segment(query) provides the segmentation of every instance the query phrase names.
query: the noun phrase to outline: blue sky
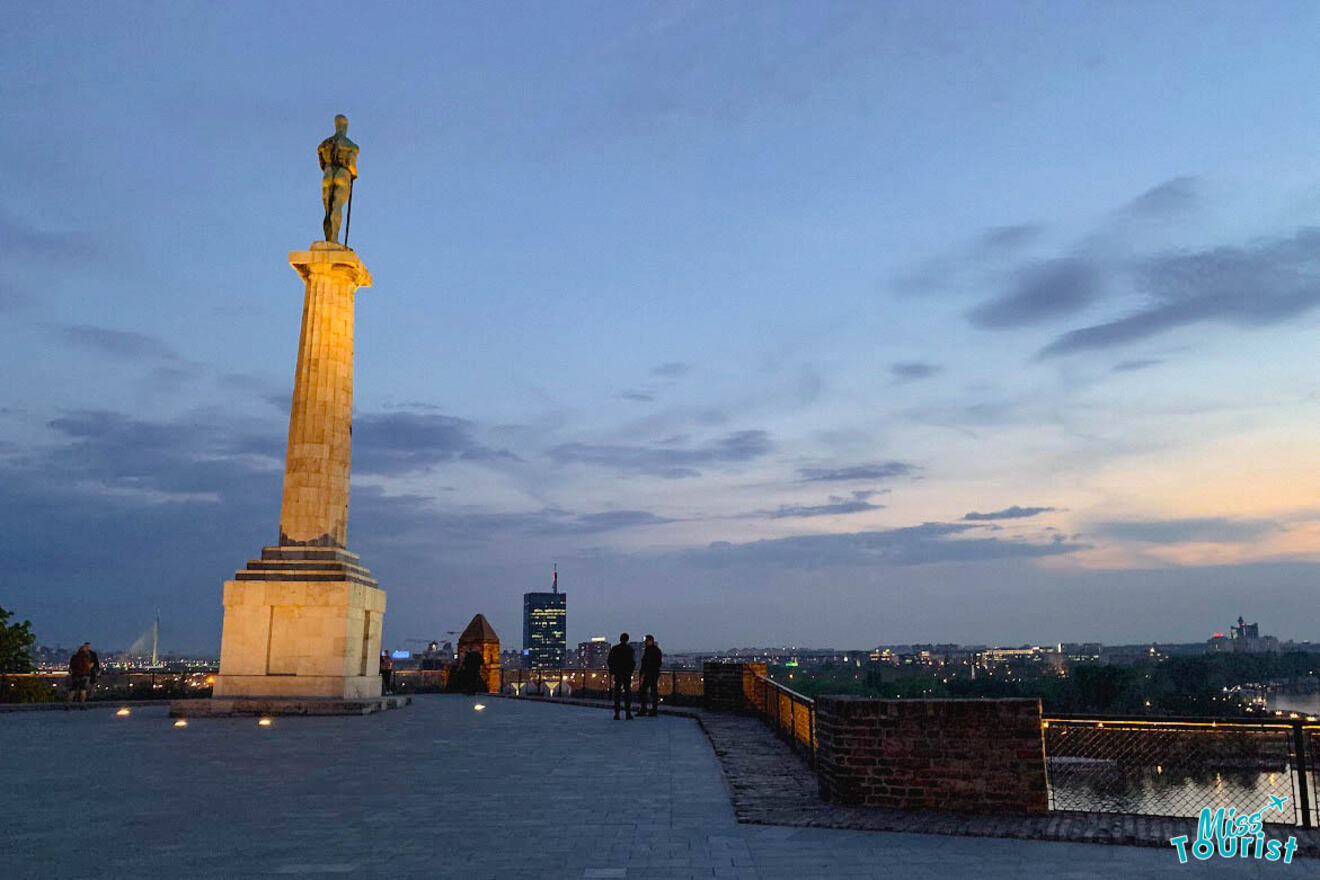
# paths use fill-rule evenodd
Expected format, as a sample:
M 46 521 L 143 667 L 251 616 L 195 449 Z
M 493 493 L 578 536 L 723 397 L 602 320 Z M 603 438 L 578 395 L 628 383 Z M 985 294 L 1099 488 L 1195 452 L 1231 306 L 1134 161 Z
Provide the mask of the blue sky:
M 377 279 L 358 299 L 356 419 L 350 541 L 389 592 L 386 643 L 439 636 L 483 612 L 509 645 L 518 642 L 521 592 L 547 585 L 552 560 L 569 595 L 569 638 L 652 630 L 671 649 L 785 642 L 862 647 L 889 641 L 1198 640 L 1241 613 L 1284 638 L 1315 638 L 1320 521 L 1315 325 L 1320 296 L 1320 75 L 1316 3 L 1018 4 L 170 4 L 19 6 L 4 21 L 0 271 L 0 604 L 32 619 L 43 642 L 129 644 L 160 606 L 169 648 L 216 649 L 222 581 L 273 538 L 302 288 L 285 257 L 320 235 L 316 145 L 343 111 L 362 150 L 351 242 Z

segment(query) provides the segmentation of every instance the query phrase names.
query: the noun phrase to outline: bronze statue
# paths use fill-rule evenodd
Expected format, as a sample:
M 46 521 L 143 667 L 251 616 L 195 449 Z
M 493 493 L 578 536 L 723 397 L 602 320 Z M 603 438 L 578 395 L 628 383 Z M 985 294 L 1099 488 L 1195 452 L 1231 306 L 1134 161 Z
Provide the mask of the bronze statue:
M 318 148 L 318 160 L 323 171 L 322 195 L 325 212 L 323 226 L 325 241 L 338 243 L 342 212 L 345 204 L 349 205 L 349 221 L 351 225 L 351 203 L 353 183 L 357 176 L 356 162 L 359 151 L 358 146 L 347 137 L 348 121 L 346 116 L 340 114 L 335 117 L 335 134 L 322 141 Z M 347 240 L 347 228 L 345 234 L 345 247 Z

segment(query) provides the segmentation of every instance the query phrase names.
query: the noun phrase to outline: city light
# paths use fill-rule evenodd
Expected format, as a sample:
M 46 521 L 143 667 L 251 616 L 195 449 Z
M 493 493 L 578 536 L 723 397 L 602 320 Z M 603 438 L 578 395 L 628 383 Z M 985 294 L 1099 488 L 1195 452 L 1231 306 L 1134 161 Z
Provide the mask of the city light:
M 183 728 L 188 726 L 187 720 L 180 718 L 175 721 L 173 725 L 176 728 Z
M 473 706 L 475 711 L 481 711 L 486 708 L 484 704 L 478 703 Z
M 126 707 L 122 707 L 116 711 L 115 715 L 122 717 L 128 716 L 131 714 L 131 710 Z
M 264 727 L 268 727 L 272 725 L 272 720 L 267 717 L 263 717 L 258 720 L 258 725 Z

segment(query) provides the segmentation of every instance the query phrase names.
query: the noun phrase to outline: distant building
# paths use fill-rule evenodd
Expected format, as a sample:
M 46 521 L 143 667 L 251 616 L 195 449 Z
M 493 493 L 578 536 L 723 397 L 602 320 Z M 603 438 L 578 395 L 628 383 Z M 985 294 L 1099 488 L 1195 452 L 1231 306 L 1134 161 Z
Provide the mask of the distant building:
M 1207 651 L 1213 653 L 1231 652 L 1236 653 L 1278 653 L 1280 649 L 1278 639 L 1273 636 L 1259 636 L 1259 623 L 1247 624 L 1240 615 L 1236 625 L 1230 627 L 1230 633 L 1227 637 L 1222 633 L 1215 633 L 1207 642 Z
M 463 664 L 469 652 L 476 652 L 482 659 L 481 675 L 487 691 L 498 693 L 500 688 L 500 643 L 493 628 L 482 614 L 476 614 L 458 640 L 458 653 L 460 666 Z
M 533 669 L 554 669 L 566 667 L 566 594 L 557 590 L 557 569 L 552 580 L 552 592 L 531 592 L 524 594 L 523 643 L 523 667 Z
M 579 643 L 577 650 L 577 664 L 579 668 L 588 669 L 595 669 L 606 668 L 608 655 L 612 645 L 607 637 L 594 637 L 588 641 Z

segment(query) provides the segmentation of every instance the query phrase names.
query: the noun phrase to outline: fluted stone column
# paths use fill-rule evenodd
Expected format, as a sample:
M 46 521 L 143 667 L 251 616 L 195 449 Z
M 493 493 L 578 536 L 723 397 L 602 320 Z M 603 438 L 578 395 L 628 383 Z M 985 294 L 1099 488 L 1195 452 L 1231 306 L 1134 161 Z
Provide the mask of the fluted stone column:
M 306 288 L 290 418 L 279 537 L 279 546 L 308 546 L 346 548 L 352 430 L 354 331 L 354 302 L 356 289 L 371 286 L 372 277 L 354 251 L 332 243 L 318 242 L 307 251 L 291 252 L 288 260 L 304 280 Z
M 291 408 L 279 539 L 224 584 L 225 611 L 220 666 L 212 695 L 222 701 L 250 699 L 294 701 L 293 712 L 307 709 L 296 701 L 336 699 L 355 712 L 356 702 L 380 697 L 378 662 L 386 596 L 357 555 L 346 550 L 351 448 L 355 290 L 372 285 L 372 277 L 354 251 L 332 242 L 316 242 L 306 251 L 291 252 L 288 260 L 305 281 L 305 296 Z M 262 702 L 261 711 L 275 711 L 276 703 Z

